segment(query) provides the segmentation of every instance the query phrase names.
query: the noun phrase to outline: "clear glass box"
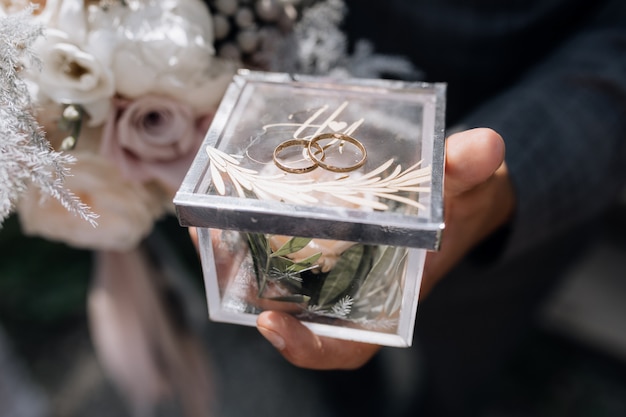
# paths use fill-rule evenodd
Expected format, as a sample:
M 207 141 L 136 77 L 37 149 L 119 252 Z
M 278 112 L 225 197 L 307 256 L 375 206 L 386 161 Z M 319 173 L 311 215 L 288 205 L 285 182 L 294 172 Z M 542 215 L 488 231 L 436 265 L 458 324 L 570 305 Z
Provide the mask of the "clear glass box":
M 289 312 L 319 335 L 391 346 L 411 346 L 425 254 L 427 250 L 437 250 L 443 230 L 443 197 L 445 84 L 355 79 L 337 79 L 242 70 L 235 76 L 224 97 L 199 151 L 174 200 L 180 224 L 198 228 L 199 247 L 211 320 L 254 326 L 258 314 L 267 309 Z

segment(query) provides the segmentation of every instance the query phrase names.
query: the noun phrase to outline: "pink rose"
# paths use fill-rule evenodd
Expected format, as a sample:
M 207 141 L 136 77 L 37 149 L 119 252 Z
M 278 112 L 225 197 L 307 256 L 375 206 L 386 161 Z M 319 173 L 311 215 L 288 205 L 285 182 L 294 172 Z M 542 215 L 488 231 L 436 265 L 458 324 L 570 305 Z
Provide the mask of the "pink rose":
M 196 117 L 191 106 L 163 96 L 146 95 L 131 101 L 116 99 L 114 117 L 109 118 L 105 126 L 101 146 L 101 153 L 112 160 L 119 168 L 126 178 L 139 182 L 154 180 L 165 186 L 168 191 L 175 192 L 182 181 L 201 143 L 213 115 Z

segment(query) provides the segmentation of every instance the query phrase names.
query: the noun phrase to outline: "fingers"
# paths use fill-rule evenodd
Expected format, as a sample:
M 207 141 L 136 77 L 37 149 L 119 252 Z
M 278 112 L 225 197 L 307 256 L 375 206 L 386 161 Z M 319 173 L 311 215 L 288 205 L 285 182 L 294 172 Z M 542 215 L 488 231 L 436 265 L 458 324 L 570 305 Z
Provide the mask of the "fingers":
M 428 253 L 426 260 L 420 294 L 420 298 L 424 298 L 442 277 L 452 268 L 473 248 L 493 232 L 510 220 L 515 208 L 515 194 L 504 162 L 505 150 L 504 142 L 500 135 L 489 129 L 474 129 L 450 136 L 446 143 L 445 210 L 445 229 L 440 250 Z
M 288 314 L 274 311 L 267 311 L 260 314 L 257 320 L 257 328 L 264 337 L 277 348 L 288 361 L 297 366 L 312 369 L 356 369 L 364 364 L 379 350 L 379 346 L 318 336 L 311 331 L 298 320 Z
M 446 141 L 446 170 L 445 189 L 447 198 L 460 194 L 486 181 L 500 166 L 504 160 L 505 145 L 501 136 L 491 129 L 481 128 L 458 133 L 449 137 Z

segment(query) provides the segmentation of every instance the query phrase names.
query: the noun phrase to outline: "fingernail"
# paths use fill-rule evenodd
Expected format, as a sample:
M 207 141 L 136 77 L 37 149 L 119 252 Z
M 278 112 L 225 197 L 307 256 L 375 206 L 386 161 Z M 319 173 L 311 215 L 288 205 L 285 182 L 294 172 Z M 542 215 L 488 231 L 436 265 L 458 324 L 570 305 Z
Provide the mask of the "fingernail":
M 286 344 L 284 339 L 277 333 L 268 329 L 261 327 L 258 328 L 261 333 L 276 349 L 281 350 L 285 348 Z

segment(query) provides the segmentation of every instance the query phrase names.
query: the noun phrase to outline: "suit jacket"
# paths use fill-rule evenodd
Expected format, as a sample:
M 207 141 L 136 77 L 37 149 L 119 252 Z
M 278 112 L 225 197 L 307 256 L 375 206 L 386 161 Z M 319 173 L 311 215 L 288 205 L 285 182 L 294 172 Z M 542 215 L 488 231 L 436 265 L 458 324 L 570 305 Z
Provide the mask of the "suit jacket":
M 354 0 L 348 2 L 347 30 L 356 38 L 368 38 L 374 42 L 378 52 L 402 54 L 410 58 L 424 73 L 427 81 L 448 82 L 447 122 L 450 127 L 490 127 L 502 134 L 507 146 L 507 161 L 517 198 L 517 211 L 508 236 L 504 259 L 594 218 L 612 203 L 624 183 L 626 167 L 626 3 L 620 0 L 530 0 L 508 1 L 486 0 Z

